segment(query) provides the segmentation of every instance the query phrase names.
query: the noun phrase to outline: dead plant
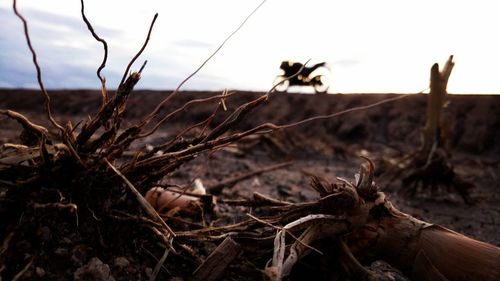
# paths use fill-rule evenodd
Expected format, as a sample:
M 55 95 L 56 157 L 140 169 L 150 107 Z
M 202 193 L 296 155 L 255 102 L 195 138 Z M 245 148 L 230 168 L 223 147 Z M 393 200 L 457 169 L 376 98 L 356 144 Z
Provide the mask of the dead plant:
M 317 201 L 301 203 L 281 202 L 256 193 L 253 200 L 237 202 L 238 204 L 266 209 L 268 215 L 261 218 L 248 214 L 249 219 L 232 225 L 177 232 L 179 239 L 216 240 L 230 237 L 244 247 L 245 257 L 250 261 L 254 255 L 266 255 L 270 258 L 263 272 L 271 280 L 281 280 L 286 277 L 295 281 L 300 270 L 294 272 L 294 267 L 307 268 L 314 268 L 314 278 L 321 276 L 327 280 L 407 280 L 395 278 L 398 271 L 390 270 L 382 271 L 371 268 L 365 265 L 377 260 L 383 260 L 413 280 L 498 280 L 500 276 L 500 248 L 496 246 L 472 239 L 441 226 L 421 221 L 396 209 L 374 181 L 374 166 L 368 158 L 367 163 L 361 166 L 360 171 L 356 174 L 354 182 L 341 178 L 334 184 L 317 177 L 312 177 L 311 186 L 321 195 Z M 265 247 L 273 249 L 272 253 L 263 251 Z M 307 259 L 307 256 L 315 256 L 315 259 Z M 207 259 L 211 264 L 213 259 Z
M 99 245 L 105 250 L 117 249 L 136 240 L 150 248 L 159 243 L 168 251 L 172 251 L 175 234 L 142 195 L 165 178 L 178 167 L 204 153 L 211 152 L 235 142 L 249 134 L 230 132 L 238 123 L 269 98 L 267 94 L 239 107 L 223 122 L 211 130 L 207 128 L 214 116 L 183 131 L 174 139 L 151 149 L 152 153 L 134 151 L 132 159 L 122 156 L 129 150 L 132 143 L 152 133 L 172 116 L 180 113 L 192 103 L 204 103 L 209 107 L 216 101 L 221 101 L 214 106 L 213 116 L 217 114 L 225 103 L 230 101 L 231 95 L 226 93 L 208 99 L 192 101 L 169 114 L 161 117 L 160 110 L 178 91 L 182 84 L 198 72 L 209 59 L 241 28 L 248 18 L 229 36 L 209 58 L 172 93 L 138 124 L 127 127 L 123 127 L 123 116 L 127 108 L 127 101 L 141 77 L 145 64 L 137 71 L 130 72 L 131 67 L 147 46 L 158 14 L 152 20 L 144 43 L 125 69 L 122 79 L 113 96 L 108 95 L 105 78 L 100 74 L 106 63 L 108 52 L 106 41 L 98 36 L 84 12 L 84 1 L 81 0 L 81 15 L 93 37 L 104 45 L 104 58 L 96 73 L 101 83 L 102 103 L 98 112 L 87 120 L 75 125 L 68 121 L 62 127 L 52 114 L 49 95 L 45 89 L 35 51 L 31 44 L 27 21 L 18 11 L 14 0 L 12 9 L 24 24 L 24 32 L 37 72 L 37 78 L 44 99 L 47 116 L 55 131 L 32 122 L 21 113 L 4 109 L 0 113 L 19 122 L 23 127 L 23 144 L 5 144 L 0 156 L 0 186 L 7 189 L 0 199 L 2 204 L 0 230 L 3 243 L 0 259 L 2 276 L 8 279 L 25 273 L 25 262 L 18 259 L 18 243 L 36 243 L 24 249 L 24 256 L 30 258 L 29 266 L 38 260 L 54 258 L 49 254 L 41 255 L 48 244 L 52 247 L 61 243 L 48 238 L 48 242 L 39 237 L 40 228 L 49 233 L 61 228 L 61 224 L 75 235 L 69 237 L 69 244 L 76 245 L 86 240 L 90 245 Z M 189 130 L 206 127 L 196 138 L 182 138 Z M 131 218 L 137 218 L 138 224 L 129 232 Z M 73 267 L 72 261 L 68 260 L 61 266 L 69 268 Z M 167 151 L 161 155 L 154 153 L 161 149 Z M 64 249 L 74 250 L 71 245 L 65 245 Z M 116 240 L 115 231 L 122 234 Z M 256 12 L 258 6 L 249 16 Z
M 454 66 L 453 56 L 450 56 L 441 72 L 437 63 L 432 66 L 430 74 L 430 92 L 428 96 L 427 103 L 426 122 L 424 128 L 422 129 L 421 146 L 418 150 L 410 155 L 405 156 L 397 169 L 396 174 L 402 178 L 402 184 L 404 192 L 413 196 L 420 192 L 430 191 L 434 196 L 444 187 L 447 191 L 454 191 L 458 193 L 466 203 L 473 204 L 474 200 L 471 196 L 471 192 L 475 184 L 464 179 L 463 175 L 459 175 L 454 169 L 450 160 L 451 156 L 451 151 L 447 145 L 448 141 L 446 137 L 443 133 L 443 123 L 441 116 L 446 103 L 448 79 Z

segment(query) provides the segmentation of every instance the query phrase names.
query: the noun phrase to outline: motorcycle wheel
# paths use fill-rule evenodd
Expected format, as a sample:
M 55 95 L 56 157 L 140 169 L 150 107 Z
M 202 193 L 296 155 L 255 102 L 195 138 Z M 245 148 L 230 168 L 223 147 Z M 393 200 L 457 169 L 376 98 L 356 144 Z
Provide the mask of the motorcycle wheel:
M 320 93 L 322 94 L 327 92 L 329 88 L 329 83 L 327 79 L 328 78 L 323 75 L 318 75 L 313 78 L 313 86 L 316 93 Z
M 289 80 L 286 80 L 287 77 L 280 75 L 274 79 L 273 86 L 275 86 L 275 90 L 278 92 L 286 92 L 288 88 L 290 83 Z

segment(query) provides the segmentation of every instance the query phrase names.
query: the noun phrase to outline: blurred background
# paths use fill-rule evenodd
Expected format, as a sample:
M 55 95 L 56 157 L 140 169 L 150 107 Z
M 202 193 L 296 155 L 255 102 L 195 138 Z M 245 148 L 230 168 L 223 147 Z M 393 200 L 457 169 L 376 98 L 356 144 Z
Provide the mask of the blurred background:
M 406 93 L 419 92 L 428 86 L 430 66 L 436 62 L 443 64 L 452 53 L 456 62 L 448 87 L 450 93 L 500 94 L 500 83 L 498 67 L 500 63 L 500 38 L 497 30 L 500 25 L 497 6 L 494 0 L 462 1 L 443 0 L 439 1 L 365 0 L 341 1 L 314 0 L 310 1 L 268 0 L 246 24 L 202 70 L 184 86 L 184 90 L 215 90 L 230 89 L 264 91 L 271 87 L 283 60 L 304 62 L 311 58 L 311 64 L 326 61 L 331 68 L 329 93 Z M 159 14 L 149 45 L 132 69 L 138 69 L 144 60 L 149 61 L 137 88 L 158 90 L 173 89 L 203 62 L 261 1 L 201 0 L 172 1 L 148 0 L 139 1 L 111 0 L 105 1 L 85 0 L 86 14 L 98 34 L 108 42 L 109 54 L 107 65 L 103 72 L 109 88 L 116 88 L 128 62 L 143 44 L 150 23 L 155 13 Z M 102 45 L 94 40 L 80 16 L 80 1 L 47 0 L 43 1 L 19 0 L 17 6 L 28 21 L 33 45 L 37 51 L 46 87 L 54 89 L 99 88 L 100 84 L 95 74 L 103 56 Z M 1 1 L 0 6 L 0 88 L 37 88 L 35 73 L 24 37 L 21 22 L 13 13 L 11 1 Z M 298 88 L 299 93 L 310 91 Z

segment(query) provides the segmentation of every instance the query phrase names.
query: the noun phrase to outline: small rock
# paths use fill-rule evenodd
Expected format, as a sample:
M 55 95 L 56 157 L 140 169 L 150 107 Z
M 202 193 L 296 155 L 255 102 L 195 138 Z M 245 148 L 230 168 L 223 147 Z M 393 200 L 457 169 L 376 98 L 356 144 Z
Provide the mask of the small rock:
M 404 281 L 408 281 L 409 279 L 405 276 L 398 270 L 394 268 L 390 265 L 387 263 L 383 261 L 376 261 L 371 264 L 369 268 L 373 273 L 377 274 L 382 277 L 382 280 Z
M 46 274 L 45 270 L 43 268 L 37 267 L 35 269 L 35 273 L 38 278 L 43 278 Z
M 130 263 L 125 257 L 116 257 L 114 261 L 114 265 L 119 268 L 123 268 L 127 267 Z
M 85 265 L 77 269 L 74 274 L 74 281 L 85 281 L 89 280 L 96 281 L 113 281 L 115 280 L 111 274 L 110 269 L 108 265 L 103 263 L 100 259 L 94 257 Z
M 63 237 L 62 239 L 61 237 L 60 243 L 63 244 L 72 244 L 72 243 L 71 239 L 67 237 Z
M 58 248 L 54 250 L 54 254 L 58 256 L 64 257 L 68 256 L 69 253 L 68 249 L 62 248 Z

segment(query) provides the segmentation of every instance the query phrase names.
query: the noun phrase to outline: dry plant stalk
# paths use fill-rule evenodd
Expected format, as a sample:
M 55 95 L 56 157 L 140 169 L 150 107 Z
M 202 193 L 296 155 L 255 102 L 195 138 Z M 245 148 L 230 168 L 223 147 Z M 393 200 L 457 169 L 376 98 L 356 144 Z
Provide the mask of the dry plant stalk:
M 107 227 L 107 223 L 114 222 L 117 226 L 135 216 L 127 212 L 146 213 L 154 219 L 159 219 L 158 215 L 142 196 L 148 188 L 160 181 L 184 163 L 206 152 L 210 152 L 231 144 L 247 135 L 235 132 L 225 135 L 256 108 L 267 100 L 267 94 L 239 107 L 224 121 L 211 130 L 207 129 L 214 116 L 209 116 L 206 120 L 182 132 L 173 140 L 152 149 L 157 151 L 165 147 L 169 149 L 168 153 L 160 157 L 154 154 L 141 154 L 137 152 L 132 160 L 121 157 L 134 141 L 143 138 L 149 124 L 154 121 L 152 133 L 171 116 L 182 113 L 188 104 L 163 117 L 159 115 L 160 109 L 175 93 L 170 95 L 138 124 L 122 129 L 122 121 L 128 99 L 139 80 L 144 67 L 129 74 L 130 68 L 148 44 L 157 15 L 152 20 L 144 44 L 128 64 L 115 95 L 109 97 L 101 70 L 105 67 L 108 51 L 106 41 L 97 35 L 84 13 L 84 1 L 81 0 L 81 12 L 83 20 L 94 38 L 104 45 L 104 58 L 97 71 L 102 90 L 102 103 L 97 114 L 91 117 L 76 129 L 70 121 L 65 128 L 60 126 L 52 116 L 49 96 L 44 87 L 35 51 L 32 47 L 26 20 L 19 13 L 13 0 L 13 9 L 24 25 L 24 33 L 33 58 L 41 91 L 45 99 L 45 110 L 52 125 L 59 129 L 59 134 L 50 134 L 48 129 L 32 122 L 22 114 L 9 110 L 2 110 L 0 113 L 18 121 L 33 140 L 26 143 L 26 147 L 14 144 L 9 145 L 20 149 L 2 151 L 0 165 L 0 185 L 7 187 L 6 197 L 8 204 L 0 210 L 0 215 L 8 218 L 0 223 L 1 233 L 18 233 L 31 230 L 32 224 L 19 224 L 19 217 L 48 225 L 54 222 L 43 220 L 53 214 L 71 205 L 78 219 L 76 227 L 96 226 L 98 234 L 89 238 L 105 248 L 107 243 L 99 230 Z M 173 250 L 173 233 L 163 220 L 158 223 L 142 218 L 138 227 L 156 235 L 159 242 Z M 0 264 L 5 265 L 6 276 L 13 277 L 24 274 L 24 270 L 16 273 L 16 265 L 8 263 L 8 257 L 14 250 L 11 245 L 18 235 L 6 237 L 0 258 Z M 195 72 L 180 84 L 178 88 L 201 69 L 244 24 L 265 1 L 263 1 Z M 230 101 L 231 95 L 224 93 L 218 97 L 195 101 L 207 105 L 217 101 L 224 106 Z M 197 127 L 203 128 L 203 134 L 186 142 L 180 138 L 189 130 Z M 126 205 L 122 194 L 128 187 L 139 204 Z M 118 159 L 123 164 L 117 168 L 113 165 Z M 8 216 L 3 210 L 10 210 Z M 33 251 L 32 256 L 36 257 L 37 253 Z
M 22 114 L 11 110 L 0 110 L 0 114 L 3 114 L 10 118 L 15 120 L 21 124 L 24 129 L 25 133 L 33 137 L 29 138 L 28 137 L 22 138 L 23 143 L 29 145 L 34 143 L 38 143 L 40 139 L 48 137 L 49 131 L 45 127 L 36 124 L 32 122 Z
M 477 280 L 500 280 L 500 247 L 472 239 L 441 226 L 425 222 L 397 210 L 379 189 L 373 180 L 373 164 L 367 159 L 368 165 L 361 167 L 354 182 L 339 178 L 337 183 L 329 183 L 322 179 L 313 177 L 312 186 L 321 196 L 316 202 L 288 204 L 272 208 L 279 213 L 267 218 L 254 219 L 260 224 L 280 229 L 274 239 L 274 253 L 268 266 L 265 270 L 267 276 L 272 280 L 281 280 L 289 274 L 298 261 L 314 251 L 334 257 L 344 270 L 349 280 L 393 280 L 392 277 L 371 270 L 362 266 L 358 260 L 365 262 L 380 259 L 399 269 L 414 281 L 427 280 L 452 280 L 456 281 Z M 331 243 L 341 243 L 338 252 L 332 252 Z M 235 225 L 223 230 L 229 232 L 242 227 L 242 225 Z M 241 229 L 235 238 L 250 234 Z M 340 272 L 330 272 L 331 268 L 321 269 L 316 270 L 324 270 L 333 276 Z M 247 229 L 255 229 L 255 225 L 247 223 Z M 286 236 L 292 236 L 291 244 L 287 243 Z M 278 227 L 277 223 L 285 226 Z
M 270 240 L 274 240 L 273 254 L 264 271 L 270 280 L 281 280 L 291 273 L 293 268 L 310 253 L 318 253 L 330 262 L 338 262 L 339 266 L 332 265 L 326 268 L 313 264 L 315 271 L 322 271 L 333 278 L 340 276 L 353 280 L 395 280 L 390 275 L 370 269 L 362 265 L 375 260 L 384 260 L 414 281 L 427 280 L 498 280 L 500 276 L 500 247 L 472 239 L 441 226 L 425 222 L 403 213 L 394 207 L 375 183 L 373 174 L 374 168 L 370 160 L 366 159 L 367 163 L 361 167 L 353 182 L 340 178 L 335 184 L 313 176 L 311 186 L 321 195 L 317 201 L 300 203 L 282 202 L 257 194 L 255 199 L 244 201 L 233 201 L 232 204 L 264 208 L 270 216 L 258 218 L 249 214 L 250 219 L 229 225 L 176 232 L 179 238 L 192 239 L 195 243 L 205 240 L 213 240 L 218 241 L 229 236 L 242 245 L 243 241 L 247 242 L 245 255 L 267 255 L 262 245 L 269 245 Z M 344 272 L 334 272 L 331 268 L 342 268 Z M 254 237 L 255 232 L 262 234 Z M 338 247 L 331 246 L 338 243 Z
M 45 101 L 44 104 L 45 110 L 48 118 L 54 127 L 58 128 L 61 132 L 65 129 L 53 118 L 50 105 L 50 97 L 47 92 L 43 83 L 42 78 L 40 66 L 39 66 L 36 53 L 32 45 L 31 40 L 29 36 L 28 24 L 24 17 L 18 12 L 17 7 L 17 1 L 13 0 L 13 10 L 16 15 L 22 22 L 24 31 L 27 44 L 32 55 L 33 62 L 36 69 L 37 77 L 37 81 L 39 85 L 40 89 Z
M 426 123 L 423 132 L 423 136 L 422 147 L 419 153 L 427 156 L 427 159 L 432 159 L 433 151 L 442 144 L 441 133 L 441 114 L 446 100 L 447 92 L 447 84 L 453 68 L 455 64 L 453 61 L 453 56 L 451 55 L 440 72 L 439 66 L 436 62 L 431 68 L 430 81 L 430 92 L 428 97 L 426 119 Z
M 430 189 L 433 195 L 437 192 L 439 187 L 451 187 L 458 192 L 464 201 L 469 204 L 473 204 L 474 200 L 470 197 L 470 192 L 474 184 L 465 180 L 455 172 L 453 167 L 449 160 L 449 152 L 446 148 L 445 143 L 447 141 L 442 134 L 442 124 L 441 115 L 446 101 L 448 80 L 455 63 L 453 61 L 453 57 L 451 55 L 440 72 L 437 62 L 432 66 L 430 74 L 430 92 L 427 100 L 426 123 L 422 131 L 421 147 L 414 154 L 410 155 L 409 159 L 403 167 L 399 169 L 398 175 L 402 174 L 402 182 L 406 192 L 412 195 L 416 195 L 420 186 L 426 189 Z

